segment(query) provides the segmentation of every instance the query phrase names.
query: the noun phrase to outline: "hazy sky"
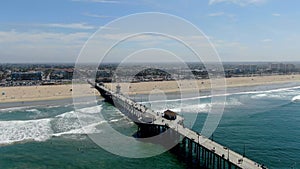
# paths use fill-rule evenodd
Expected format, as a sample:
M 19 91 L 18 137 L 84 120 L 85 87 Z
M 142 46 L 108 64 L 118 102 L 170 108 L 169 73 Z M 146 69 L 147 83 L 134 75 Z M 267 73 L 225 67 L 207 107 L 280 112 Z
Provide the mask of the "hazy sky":
M 212 42 L 220 54 L 222 61 L 300 61 L 300 49 L 298 41 L 300 38 L 300 1 L 296 0 L 178 0 L 83 0 L 2 0 L 0 6 L 0 57 L 1 63 L 12 62 L 75 62 L 78 55 L 81 49 L 90 36 L 101 27 L 110 22 L 120 17 L 131 14 L 145 12 L 160 12 L 167 13 L 181 17 L 191 22 L 204 32 Z M 107 36 L 107 38 L 116 38 L 113 36 Z M 149 39 L 145 39 L 149 44 Z

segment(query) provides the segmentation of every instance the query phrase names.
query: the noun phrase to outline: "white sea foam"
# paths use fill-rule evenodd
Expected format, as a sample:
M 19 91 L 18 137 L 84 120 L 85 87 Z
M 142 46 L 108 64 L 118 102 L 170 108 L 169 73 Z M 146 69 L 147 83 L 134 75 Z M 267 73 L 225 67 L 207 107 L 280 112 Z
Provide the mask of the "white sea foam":
M 47 108 L 55 108 L 62 107 L 62 105 L 47 105 L 46 109 Z M 64 105 L 64 107 L 66 107 L 70 105 L 73 105 L 71 104 L 67 105 Z
M 151 103 L 170 102 L 175 102 L 182 101 L 193 100 L 207 98 L 222 96 L 242 95 L 247 94 L 259 94 L 272 93 L 276 92 L 289 91 L 293 92 L 296 89 L 300 89 L 300 86 L 296 86 L 296 87 L 283 88 L 277 89 L 267 90 L 253 91 L 249 91 L 233 93 L 229 93 L 214 95 L 201 96 L 188 98 L 173 99 L 169 100 L 156 100 L 152 101 L 140 102 L 138 103 L 143 103 L 143 104 L 147 103 Z
M 112 119 L 114 120 L 110 120 L 109 122 L 117 122 L 121 119 Z
M 22 110 L 34 107 L 35 106 L 26 106 L 22 107 L 14 107 L 8 108 L 0 109 L 0 112 L 12 112 L 18 110 Z
M 269 98 L 282 99 L 288 97 L 286 95 L 282 94 L 269 94 L 263 93 L 265 94 L 259 94 L 251 96 L 252 99 L 258 99 L 265 98 Z
M 227 100 L 225 104 L 227 106 L 236 106 L 243 105 L 243 103 L 242 103 L 236 98 L 231 98 Z
M 276 89 L 274 90 L 266 91 L 262 93 L 261 93 L 251 96 L 251 98 L 256 99 L 266 98 L 281 99 L 286 99 L 284 100 L 289 99 L 287 100 L 292 99 L 290 98 L 296 95 L 294 94 L 300 94 L 300 91 L 296 89 L 299 89 L 299 87 L 293 87 L 291 88 Z
M 197 113 L 206 112 L 210 112 L 213 105 L 220 104 L 224 104 L 222 103 L 201 103 L 203 104 L 199 104 L 185 105 L 180 108 L 180 107 L 171 108 L 169 109 L 175 112 L 182 112 Z M 227 106 L 233 106 L 242 105 L 242 103 L 237 100 L 239 99 L 231 98 L 225 102 L 226 107 Z M 162 112 L 165 110 L 162 110 L 158 112 Z
M 67 131 L 80 129 L 82 126 L 86 126 L 97 123 L 104 120 L 98 115 L 97 114 L 101 112 L 102 107 L 100 106 L 94 106 L 92 107 L 84 108 L 73 111 L 67 112 L 56 116 L 53 120 L 54 127 L 56 132 L 65 132 Z
M 36 109 L 29 109 L 24 111 L 29 112 L 31 112 L 36 114 L 40 114 L 42 112 L 40 110 Z
M 51 128 L 51 124 L 50 123 L 51 119 L 39 119 L 41 120 L 37 120 L 17 121 L 0 121 L 0 144 L 10 144 L 15 142 L 19 142 L 29 140 L 40 141 L 44 141 L 50 138 L 53 132 Z
M 125 115 L 124 117 L 116 119 L 112 119 L 108 121 L 110 122 L 117 122 L 122 120 L 126 118 Z
M 256 98 L 260 98 L 267 97 L 267 94 L 259 94 L 251 96 L 251 98 L 256 99 Z
M 74 134 L 87 134 L 100 133 L 101 131 L 101 130 L 96 128 L 96 126 L 100 125 L 101 124 L 107 122 L 105 121 L 101 121 L 97 123 L 94 123 L 90 125 L 75 129 L 64 132 L 56 133 L 52 134 L 52 136 L 60 136 Z
M 291 101 L 294 102 L 300 102 L 300 95 L 293 97 Z
M 86 115 L 87 116 L 91 116 L 89 115 L 100 113 L 100 112 L 102 109 L 102 107 L 100 106 L 92 106 L 94 107 L 89 107 L 76 110 L 77 111 L 72 111 L 61 114 L 56 116 L 56 117 L 67 118 L 76 118 L 80 116 L 81 117 Z
M 205 112 L 209 112 L 211 108 L 211 104 L 209 103 L 204 103 L 206 104 L 202 104 L 192 105 L 184 106 L 181 108 L 179 107 L 175 108 L 171 108 L 172 111 L 177 112 L 185 112 L 194 113 Z
M 0 121 L 0 145 L 5 145 L 14 143 L 18 142 L 29 141 L 45 141 L 53 136 L 57 136 L 77 134 L 83 134 L 98 133 L 102 131 L 98 129 L 97 130 L 96 126 L 106 122 L 106 121 L 100 119 L 96 114 L 100 112 L 102 108 L 101 106 L 95 106 L 93 107 L 83 108 L 76 111 L 72 111 L 64 113 L 53 118 L 49 118 L 36 120 Z M 28 112 L 39 112 L 39 110 L 35 109 L 29 109 Z M 78 117 L 81 119 L 79 121 Z

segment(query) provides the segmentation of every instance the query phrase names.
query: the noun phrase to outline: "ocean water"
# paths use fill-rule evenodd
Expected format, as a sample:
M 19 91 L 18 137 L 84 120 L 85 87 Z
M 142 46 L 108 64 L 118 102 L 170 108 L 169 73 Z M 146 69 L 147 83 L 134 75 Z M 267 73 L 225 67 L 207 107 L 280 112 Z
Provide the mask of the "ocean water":
M 110 153 L 96 145 L 85 133 L 97 133 L 101 134 L 103 125 L 108 123 L 115 129 L 127 136 L 133 135 L 137 129 L 135 124 L 122 115 L 116 108 L 100 100 L 97 106 L 88 103 L 81 106 L 80 113 L 75 112 L 71 104 L 66 104 L 54 106 L 35 106 L 0 109 L 0 169 L 13 168 L 79 168 L 121 169 L 142 168 L 189 168 L 188 164 L 179 160 L 172 152 L 167 152 L 155 157 L 139 159 L 121 157 Z M 300 168 L 300 102 L 292 102 L 293 98 L 300 96 L 300 87 L 295 84 L 290 85 L 272 86 L 272 90 L 264 86 L 248 88 L 230 89 L 227 97 L 225 111 L 217 129 L 212 136 L 214 140 L 243 155 L 245 148 L 245 155 L 257 162 L 262 163 L 271 168 L 277 169 Z M 175 111 L 184 111 L 186 120 L 186 126 L 191 127 L 195 130 L 201 132 L 202 126 L 212 105 L 209 97 L 199 97 L 184 102 L 180 110 L 180 100 L 168 100 L 163 104 L 154 104 L 146 101 L 142 103 L 160 111 L 164 109 L 171 109 Z M 87 121 L 82 128 L 78 115 Z M 194 117 L 197 115 L 194 125 L 190 126 L 190 117 Z M 148 146 L 138 146 L 135 151 L 139 149 Z M 105 117 L 100 119 L 99 113 Z

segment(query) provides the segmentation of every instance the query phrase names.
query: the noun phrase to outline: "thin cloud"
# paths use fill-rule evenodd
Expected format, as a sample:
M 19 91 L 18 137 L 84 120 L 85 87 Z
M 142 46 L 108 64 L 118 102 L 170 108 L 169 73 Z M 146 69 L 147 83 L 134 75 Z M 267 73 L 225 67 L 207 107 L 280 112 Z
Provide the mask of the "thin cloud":
M 236 4 L 241 6 L 252 5 L 256 5 L 261 4 L 266 2 L 266 0 L 209 0 L 209 5 L 211 5 L 219 3 L 229 3 Z
M 102 15 L 95 14 L 87 13 L 83 13 L 84 16 L 92 17 L 97 18 L 114 18 L 112 16 Z
M 282 15 L 278 13 L 273 13 L 272 15 L 278 17 Z
M 272 39 L 268 39 L 270 38 L 266 39 L 263 39 L 262 42 L 267 43 L 268 42 L 272 42 Z
M 223 12 L 214 12 L 216 13 L 211 13 L 206 16 L 213 17 L 222 17 L 220 16 L 225 17 L 226 17 L 232 22 L 236 22 L 237 20 L 237 19 L 236 15 Z
M 86 40 L 93 34 L 84 32 L 66 33 L 40 32 L 18 32 L 11 30 L 13 31 L 0 31 L 0 55 L 4 57 L 1 58 L 3 62 L 58 62 L 56 61 L 65 62 L 74 62 Z
M 207 15 L 211 17 L 221 16 L 225 14 L 224 12 L 217 12 L 215 13 L 211 13 Z
M 4 43 L 8 44 L 12 44 L 20 42 L 26 42 L 26 45 L 33 44 L 37 45 L 37 44 L 41 45 L 42 44 L 53 45 L 65 43 L 68 44 L 75 44 L 80 43 L 80 44 L 86 41 L 91 35 L 91 33 L 82 32 L 68 33 L 63 33 L 43 32 L 34 32 L 36 33 L 28 32 L 17 32 L 13 30 L 11 31 L 0 31 L 0 44 L 3 43 L 2 46 Z M 16 45 L 11 45 L 12 47 Z
M 71 0 L 74 2 L 85 2 L 100 3 L 120 3 L 120 1 L 110 0 Z
M 41 29 L 46 28 L 62 28 L 66 29 L 83 30 L 89 30 L 96 29 L 99 27 L 91 25 L 84 23 L 72 23 L 68 24 L 62 23 L 11 23 L 9 24 L 5 24 L 13 27 L 20 27 L 33 28 L 37 28 Z
M 73 29 L 77 29 L 88 30 L 95 29 L 95 27 L 84 23 L 73 23 L 69 24 L 55 23 L 51 23 L 47 24 L 39 24 L 40 26 L 51 27 L 60 28 Z

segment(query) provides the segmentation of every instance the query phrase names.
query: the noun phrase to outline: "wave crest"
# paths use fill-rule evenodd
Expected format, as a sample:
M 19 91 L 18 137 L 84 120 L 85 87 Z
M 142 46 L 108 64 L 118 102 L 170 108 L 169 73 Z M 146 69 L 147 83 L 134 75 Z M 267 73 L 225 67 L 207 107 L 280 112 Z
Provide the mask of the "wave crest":
M 0 121 L 0 145 L 6 145 L 20 142 L 29 141 L 45 141 L 49 139 L 54 136 L 58 136 L 76 134 L 86 134 L 97 133 L 102 132 L 96 126 L 106 122 L 96 115 L 96 114 L 100 112 L 103 106 L 95 106 L 93 107 L 83 108 L 77 111 L 66 112 L 62 114 L 58 115 L 53 118 L 47 118 L 35 120 L 20 120 Z M 26 110 L 32 112 L 37 112 L 37 109 Z M 82 118 L 84 121 L 79 121 L 78 117 Z
M 294 102 L 300 102 L 300 95 L 293 97 L 291 101 Z

